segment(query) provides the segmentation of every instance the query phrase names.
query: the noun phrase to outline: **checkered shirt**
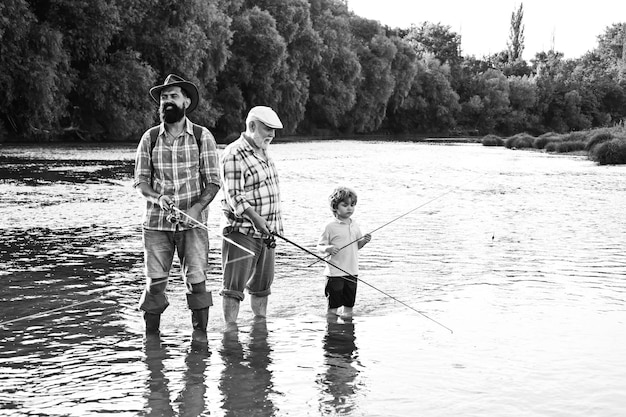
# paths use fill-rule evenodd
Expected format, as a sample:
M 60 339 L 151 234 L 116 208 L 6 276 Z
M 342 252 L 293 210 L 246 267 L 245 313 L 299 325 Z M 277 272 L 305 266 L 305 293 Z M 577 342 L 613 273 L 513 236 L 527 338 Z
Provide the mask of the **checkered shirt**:
M 202 127 L 201 148 L 201 153 L 193 133 L 193 124 L 186 118 L 184 132 L 173 140 L 166 132 L 162 122 L 159 127 L 159 131 L 154 149 L 150 155 L 151 140 L 149 130 L 144 133 L 139 143 L 136 154 L 134 178 L 134 187 L 138 186 L 141 182 L 151 184 L 155 192 L 170 196 L 179 210 L 187 210 L 196 202 L 204 189 L 209 184 L 220 185 L 217 148 L 214 137 L 206 128 Z M 176 225 L 166 220 L 167 213 L 157 204 L 147 201 L 143 222 L 143 228 L 153 230 L 172 231 L 184 229 L 183 225 Z M 204 209 L 202 213 L 201 221 L 206 224 L 208 216 L 208 210 Z
M 252 222 L 242 214 L 247 208 L 252 207 L 259 215 L 267 220 L 271 230 L 283 234 L 283 226 L 281 214 L 279 181 L 277 171 L 272 159 L 268 156 L 267 161 L 260 157 L 242 135 L 237 140 L 226 147 L 221 157 L 220 162 L 223 195 L 222 206 L 224 213 L 224 234 L 234 231 L 257 238 L 261 238 L 262 234 L 254 229 Z

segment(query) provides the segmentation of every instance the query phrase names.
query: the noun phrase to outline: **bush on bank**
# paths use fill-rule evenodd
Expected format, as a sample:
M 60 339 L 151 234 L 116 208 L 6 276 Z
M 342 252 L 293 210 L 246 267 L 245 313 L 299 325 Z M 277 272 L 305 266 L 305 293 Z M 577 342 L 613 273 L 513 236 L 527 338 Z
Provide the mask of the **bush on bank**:
M 492 134 L 483 137 L 481 141 L 484 146 L 504 146 L 509 149 L 534 149 L 552 153 L 586 152 L 589 159 L 594 161 L 601 165 L 607 165 L 626 164 L 626 126 L 619 125 L 612 128 L 605 128 L 576 132 L 571 132 L 566 134 L 548 133 L 535 137 L 527 133 L 520 133 L 504 139 Z

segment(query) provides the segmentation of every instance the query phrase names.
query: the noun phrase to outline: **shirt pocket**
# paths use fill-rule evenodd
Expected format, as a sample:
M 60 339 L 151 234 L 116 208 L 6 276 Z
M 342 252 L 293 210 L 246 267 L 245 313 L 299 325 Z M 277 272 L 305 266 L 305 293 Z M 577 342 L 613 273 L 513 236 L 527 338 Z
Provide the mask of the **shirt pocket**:
M 263 170 L 261 166 L 253 165 L 254 166 L 249 166 L 246 172 L 244 186 L 244 190 L 247 194 L 252 193 L 260 188 L 265 184 L 268 179 L 268 174 Z
M 182 178 L 187 179 L 192 179 L 198 176 L 200 166 L 199 151 L 196 146 L 191 146 L 187 148 L 183 147 L 177 150 L 177 154 L 178 164 Z

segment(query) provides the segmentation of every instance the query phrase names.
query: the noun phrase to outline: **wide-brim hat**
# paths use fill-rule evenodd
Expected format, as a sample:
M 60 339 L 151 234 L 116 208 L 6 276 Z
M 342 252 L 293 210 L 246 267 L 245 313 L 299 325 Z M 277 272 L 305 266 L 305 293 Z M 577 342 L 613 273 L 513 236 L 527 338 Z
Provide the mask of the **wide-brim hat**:
M 192 101 L 186 111 L 187 114 L 192 112 L 197 107 L 199 100 L 199 93 L 197 87 L 193 83 L 189 82 L 174 74 L 169 74 L 166 78 L 163 84 L 150 88 L 150 95 L 155 102 L 160 104 L 160 94 L 163 89 L 177 86 L 184 90 L 190 99 Z
M 257 120 L 261 122 L 267 126 L 274 129 L 282 129 L 283 125 L 281 121 L 275 111 L 269 107 L 265 106 L 257 106 L 252 108 L 249 112 L 246 121 L 247 125 L 250 121 Z

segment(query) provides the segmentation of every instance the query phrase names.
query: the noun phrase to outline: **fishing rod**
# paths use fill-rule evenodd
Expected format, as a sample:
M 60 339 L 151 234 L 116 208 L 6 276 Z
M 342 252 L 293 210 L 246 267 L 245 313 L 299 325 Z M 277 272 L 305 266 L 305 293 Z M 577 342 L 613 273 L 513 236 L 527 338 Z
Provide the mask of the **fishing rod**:
M 169 212 L 167 219 L 170 223 L 176 224 L 180 222 L 180 217 L 173 214 L 175 213 L 183 216 L 196 225 L 202 228 L 208 232 L 211 232 L 206 225 L 200 222 L 183 211 L 179 209 L 172 204 L 165 212 Z M 228 238 L 224 236 L 221 236 L 222 239 L 235 246 L 243 250 L 248 254 L 230 261 L 230 263 L 253 256 L 255 256 L 254 252 L 244 247 Z M 122 183 L 117 181 L 112 180 L 100 179 L 99 182 L 104 182 L 115 185 L 126 186 Z
M 377 231 L 400 219 L 421 208 L 439 199 L 452 192 L 473 181 L 478 179 L 487 174 L 483 174 L 478 177 L 474 178 L 455 187 L 449 189 L 445 192 L 433 198 L 397 217 L 380 226 L 368 233 L 368 234 L 372 234 Z M 316 260 L 306 267 L 310 267 L 316 264 L 321 261 L 324 261 L 332 255 L 328 255 L 323 258 Z M 363 236 L 339 248 L 339 251 L 357 242 L 363 238 Z
M 333 267 L 345 273 L 351 282 L 361 282 L 366 285 L 386 296 L 401 304 L 424 317 L 453 333 L 453 331 L 448 327 L 402 301 L 367 282 L 349 273 L 343 269 L 298 244 L 283 236 L 275 232 L 271 232 L 273 236 L 276 236 L 303 251 L 315 257 Z
M 255 253 L 249 249 L 243 246 L 224 236 L 221 236 L 222 239 L 235 246 L 243 250 L 248 254 L 230 261 L 230 263 L 253 256 L 255 256 Z M 169 210 L 185 217 L 193 223 L 202 228 L 209 231 L 208 227 L 183 211 L 172 205 Z M 175 224 L 180 222 L 180 218 L 172 215 L 168 215 L 168 221 Z

